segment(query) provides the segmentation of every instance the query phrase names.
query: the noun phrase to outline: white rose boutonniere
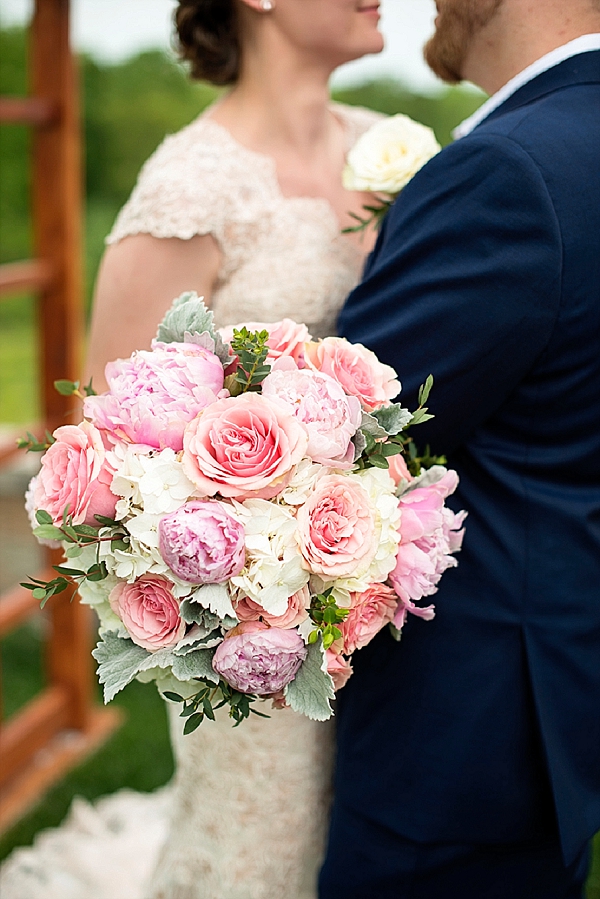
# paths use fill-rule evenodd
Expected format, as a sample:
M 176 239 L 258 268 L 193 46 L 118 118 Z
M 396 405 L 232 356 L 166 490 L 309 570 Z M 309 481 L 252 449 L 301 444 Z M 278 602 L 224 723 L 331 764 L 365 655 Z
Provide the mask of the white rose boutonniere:
M 343 185 L 347 190 L 372 192 L 376 194 L 383 194 L 378 205 L 364 207 L 371 217 L 364 220 L 357 216 L 360 225 L 347 230 L 361 230 L 372 222 L 381 220 L 395 198 L 420 169 L 441 150 L 432 129 L 411 119 L 405 115 L 399 114 L 380 121 L 361 136 L 348 154 L 346 167 L 343 172 Z

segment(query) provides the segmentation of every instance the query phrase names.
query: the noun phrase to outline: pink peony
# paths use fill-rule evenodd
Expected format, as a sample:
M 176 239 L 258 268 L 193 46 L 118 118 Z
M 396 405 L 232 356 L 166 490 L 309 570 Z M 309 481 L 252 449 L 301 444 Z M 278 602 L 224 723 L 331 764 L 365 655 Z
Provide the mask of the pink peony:
M 257 603 L 248 597 L 243 597 L 236 603 L 236 615 L 240 621 L 257 621 L 261 620 L 273 627 L 288 629 L 295 627 L 307 619 L 311 598 L 308 586 L 304 587 L 288 598 L 288 608 L 284 614 L 277 616 L 270 615 Z
M 287 486 L 296 465 L 305 454 L 308 438 L 305 430 L 284 405 L 255 393 L 246 393 L 236 397 L 226 398 L 215 403 L 187 426 L 184 438 L 183 466 L 188 477 L 204 495 L 211 496 L 217 494 L 242 500 L 251 497 L 270 499 L 276 496 Z
M 114 587 L 109 596 L 110 605 L 115 614 L 121 619 L 133 642 L 151 651 L 174 645 L 184 636 L 186 626 L 179 613 L 179 604 L 173 595 L 168 580 L 158 576 L 145 575 L 132 583 L 120 583 Z
M 282 357 L 292 357 L 302 368 L 304 360 L 304 344 L 311 339 L 307 327 L 303 324 L 298 324 L 290 319 L 286 318 L 278 322 L 273 323 L 253 322 L 247 322 L 232 326 L 225 327 L 220 329 L 221 335 L 226 342 L 230 343 L 233 337 L 234 328 L 238 330 L 245 326 L 250 332 L 266 330 L 269 332 L 267 362 L 271 363 Z
M 160 552 L 165 562 L 174 573 L 183 580 L 195 584 L 220 583 L 241 572 L 245 563 L 245 535 L 243 526 L 227 512 L 223 505 L 215 501 L 193 501 L 187 503 L 174 512 L 161 518 L 158 528 Z
M 244 622 L 228 633 L 223 641 L 217 648 L 213 661 L 213 667 L 234 689 L 263 696 L 278 693 L 294 678 L 306 656 L 307 650 L 302 638 L 296 630 L 275 628 L 259 622 Z
M 370 412 L 387 405 L 400 392 L 401 386 L 393 368 L 380 362 L 374 353 L 360 344 L 353 344 L 342 338 L 328 337 L 319 342 L 305 344 L 305 357 L 307 366 L 328 374 L 340 383 L 346 394 L 357 397 L 366 411 Z
M 343 636 L 345 653 L 350 654 L 368 644 L 385 625 L 392 621 L 398 606 L 398 597 L 393 589 L 381 583 L 370 584 L 365 592 L 351 594 L 351 604 L 348 616 L 339 626 Z
M 354 446 L 351 441 L 361 424 L 362 414 L 360 403 L 356 397 L 346 395 L 337 381 L 325 374 L 310 370 L 275 370 L 263 381 L 262 396 L 278 398 L 288 406 L 292 414 L 303 424 L 308 434 L 307 455 L 315 462 L 339 468 L 349 468 L 354 462 Z
M 354 575 L 359 567 L 367 567 L 374 558 L 377 547 L 374 518 L 369 496 L 356 478 L 342 475 L 327 475 L 318 480 L 312 493 L 305 504 L 300 507 L 297 514 L 299 547 L 308 569 L 327 578 L 336 578 Z
M 117 497 L 110 490 L 113 472 L 108 463 L 106 453 L 101 434 L 95 426 L 85 421 L 77 426 L 68 425 L 57 428 L 54 434 L 55 441 L 42 458 L 41 469 L 32 486 L 30 502 L 34 510 L 42 509 L 50 514 L 55 525 L 60 525 L 66 508 L 72 516 L 74 524 L 85 524 L 99 526 L 94 516 L 98 515 L 114 518 Z
M 458 564 L 452 555 L 461 548 L 464 532 L 462 525 L 467 513 L 455 513 L 444 505 L 445 498 L 457 488 L 458 477 L 455 471 L 448 471 L 436 482 L 409 491 L 400 497 L 401 519 L 401 541 L 398 551 L 395 569 L 390 575 L 390 580 L 400 600 L 393 624 L 401 630 L 408 612 L 429 619 L 434 617 L 434 606 L 422 608 L 414 606 L 414 601 L 435 593 L 440 579 L 444 571 Z
M 98 427 L 111 433 L 124 441 L 162 449 L 169 447 L 177 452 L 182 449 L 184 428 L 200 411 L 215 401 L 223 388 L 224 374 L 222 365 L 217 356 L 200 346 L 184 343 L 165 344 L 155 341 L 151 351 L 135 351 L 130 358 L 109 363 L 106 367 L 106 376 L 110 391 L 102 395 L 85 398 L 84 412 Z
M 350 661 L 346 659 L 343 655 L 335 653 L 330 648 L 326 653 L 327 672 L 332 677 L 335 691 L 339 691 L 347 682 L 352 675 L 353 671 Z

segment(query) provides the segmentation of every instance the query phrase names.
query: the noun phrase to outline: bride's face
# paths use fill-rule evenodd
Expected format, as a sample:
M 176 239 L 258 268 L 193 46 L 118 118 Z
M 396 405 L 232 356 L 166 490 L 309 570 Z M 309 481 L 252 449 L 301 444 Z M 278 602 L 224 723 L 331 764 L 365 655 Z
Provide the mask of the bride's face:
M 273 21 L 290 44 L 311 58 L 316 58 L 333 68 L 367 54 L 380 53 L 385 43 L 379 28 L 381 0 L 274 0 Z

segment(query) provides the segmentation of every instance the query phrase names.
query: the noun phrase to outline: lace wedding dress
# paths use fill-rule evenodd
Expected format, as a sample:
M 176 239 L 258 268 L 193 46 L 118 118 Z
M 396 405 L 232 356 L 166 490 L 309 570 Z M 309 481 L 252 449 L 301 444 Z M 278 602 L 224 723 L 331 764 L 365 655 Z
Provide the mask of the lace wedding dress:
M 332 722 L 315 723 L 288 710 L 272 712 L 268 720 L 253 716 L 236 729 L 224 713 L 184 738 L 178 706 L 170 706 L 170 724 L 177 765 L 172 787 L 142 798 L 126 791 L 98 802 L 96 808 L 78 802 L 66 826 L 39 839 L 33 849 L 18 850 L 5 865 L 0 884 L 4 899 L 313 899 L 324 843 L 334 751 Z M 212 121 L 209 112 L 178 133 L 166 139 L 144 167 L 130 199 L 121 212 L 107 241 L 112 244 L 133 233 L 188 239 L 197 234 L 213 234 L 223 259 L 211 302 L 217 326 L 245 321 L 275 321 L 286 316 L 307 324 L 314 338 L 333 334 L 340 306 L 359 278 L 364 261 L 364 249 L 341 234 L 337 217 L 326 199 L 282 196 L 273 160 L 240 146 L 223 127 Z M 335 105 L 331 108 L 344 125 L 348 148 L 379 116 L 366 110 Z M 135 877 L 119 875 L 125 858 L 137 858 Z M 87 871 L 85 841 L 94 843 Z M 94 865 L 102 867 L 94 881 Z

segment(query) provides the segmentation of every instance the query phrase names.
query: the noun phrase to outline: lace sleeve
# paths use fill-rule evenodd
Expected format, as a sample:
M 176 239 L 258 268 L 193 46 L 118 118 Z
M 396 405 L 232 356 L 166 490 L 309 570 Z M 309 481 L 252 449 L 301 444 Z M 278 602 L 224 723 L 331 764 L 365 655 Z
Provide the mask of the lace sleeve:
M 196 235 L 211 234 L 221 244 L 224 227 L 229 215 L 228 204 L 228 167 L 226 159 L 202 126 L 202 120 L 198 120 L 177 134 L 167 137 L 144 165 L 129 199 L 119 213 L 112 229 L 105 242 L 112 245 L 129 235 L 144 233 L 160 238 L 172 238 L 189 239 Z

